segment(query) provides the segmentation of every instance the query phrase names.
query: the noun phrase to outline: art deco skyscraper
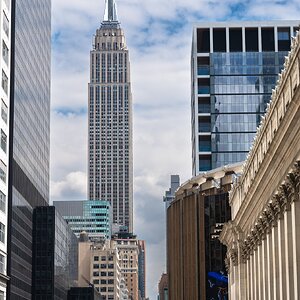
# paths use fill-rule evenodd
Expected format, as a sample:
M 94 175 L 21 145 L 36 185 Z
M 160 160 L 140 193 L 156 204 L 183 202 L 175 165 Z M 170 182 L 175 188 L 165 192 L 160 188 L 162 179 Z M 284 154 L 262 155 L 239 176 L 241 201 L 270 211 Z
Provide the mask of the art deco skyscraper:
M 132 164 L 132 108 L 130 74 L 129 57 L 128 50 L 126 44 L 124 33 L 117 18 L 116 5 L 114 0 L 106 0 L 106 5 L 104 19 L 94 38 L 94 43 L 90 58 L 89 108 L 89 199 L 94 200 L 100 199 L 109 201 L 111 203 L 113 212 L 113 223 L 127 226 L 130 232 L 132 232 L 133 199 L 132 190 L 133 179 Z

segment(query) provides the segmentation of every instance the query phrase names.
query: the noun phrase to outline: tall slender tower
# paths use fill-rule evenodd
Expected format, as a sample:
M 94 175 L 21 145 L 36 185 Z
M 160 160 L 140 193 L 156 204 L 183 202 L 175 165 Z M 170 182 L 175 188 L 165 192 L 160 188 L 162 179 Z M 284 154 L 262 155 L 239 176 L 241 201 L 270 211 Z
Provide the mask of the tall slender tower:
M 106 5 L 104 19 L 94 38 L 94 44 L 90 56 L 89 110 L 89 199 L 94 200 L 100 199 L 109 201 L 112 205 L 113 217 L 113 222 L 118 224 L 127 226 L 131 233 L 133 229 L 133 197 L 132 188 L 133 184 L 132 141 L 132 102 L 130 76 L 129 56 L 124 34 L 117 17 L 116 5 L 114 0 L 106 0 Z

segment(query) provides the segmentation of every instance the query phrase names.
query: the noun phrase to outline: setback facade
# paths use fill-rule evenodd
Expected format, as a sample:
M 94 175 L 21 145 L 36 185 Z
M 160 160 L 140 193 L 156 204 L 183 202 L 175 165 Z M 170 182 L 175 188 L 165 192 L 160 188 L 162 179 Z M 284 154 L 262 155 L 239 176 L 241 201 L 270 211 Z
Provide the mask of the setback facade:
M 51 38 L 51 0 L 12 0 L 12 9 L 11 88 L 9 155 L 8 178 L 9 226 L 8 230 L 9 258 L 7 265 L 8 274 L 11 279 L 9 295 L 11 299 L 31 299 L 32 279 L 32 219 L 34 207 L 47 205 L 49 201 L 49 158 L 50 136 L 50 98 Z
M 208 23 L 197 24 L 193 31 L 192 56 L 191 62 L 192 74 L 191 98 L 192 116 L 192 141 L 193 175 L 229 164 L 245 160 L 261 118 L 265 111 L 280 71 L 283 67 L 284 59 L 290 49 L 291 38 L 295 33 L 300 21 L 265 21 L 263 22 Z
M 111 203 L 113 219 L 113 223 L 126 226 L 131 233 L 133 229 L 133 200 L 132 187 L 133 183 L 132 126 L 132 104 L 130 72 L 129 54 L 124 33 L 117 18 L 115 0 L 106 0 L 106 9 L 104 19 L 96 33 L 90 57 L 89 109 L 89 138 L 88 143 L 89 163 L 88 161 L 89 180 L 88 187 L 90 200 L 105 200 Z

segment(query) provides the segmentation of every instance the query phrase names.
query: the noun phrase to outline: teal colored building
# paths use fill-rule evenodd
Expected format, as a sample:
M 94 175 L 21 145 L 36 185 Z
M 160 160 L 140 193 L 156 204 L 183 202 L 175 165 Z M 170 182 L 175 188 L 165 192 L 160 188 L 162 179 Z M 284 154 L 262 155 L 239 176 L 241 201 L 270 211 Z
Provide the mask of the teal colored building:
M 84 231 L 87 233 L 90 238 L 110 238 L 111 236 L 112 220 L 111 216 L 112 216 L 110 203 L 108 201 L 96 200 L 89 201 L 85 200 L 86 201 L 54 201 L 53 204 L 59 212 L 67 222 L 77 237 L 79 237 L 80 233 Z

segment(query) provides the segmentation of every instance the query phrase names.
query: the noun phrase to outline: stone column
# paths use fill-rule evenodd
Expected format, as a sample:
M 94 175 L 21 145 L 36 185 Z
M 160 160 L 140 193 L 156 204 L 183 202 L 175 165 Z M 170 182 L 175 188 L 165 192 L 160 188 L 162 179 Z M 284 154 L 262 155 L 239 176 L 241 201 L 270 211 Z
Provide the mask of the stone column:
M 269 299 L 268 294 L 269 277 L 268 270 L 268 253 L 267 240 L 265 236 L 262 242 L 262 266 L 263 272 L 262 270 L 263 286 L 263 290 L 262 299 L 267 300 Z
M 273 284 L 274 298 L 272 299 L 279 299 L 280 296 L 279 291 L 279 266 L 278 245 L 278 233 L 277 226 L 274 226 L 272 230 L 272 245 L 273 265 L 273 280 L 274 286 Z
M 285 238 L 284 223 L 283 216 L 280 216 L 280 218 L 278 221 L 278 228 L 277 226 L 278 234 L 278 255 L 279 261 L 278 259 L 279 275 L 279 284 L 278 282 L 279 288 L 279 295 L 278 299 L 285 300 L 291 298 L 286 298 L 286 284 L 285 267 L 286 263 L 285 258 Z
M 293 261 L 294 285 L 294 297 L 295 299 L 299 299 L 300 295 L 300 202 L 298 201 L 292 203 L 291 207 L 292 221 L 292 229 L 293 251 Z
M 275 299 L 274 296 L 274 282 L 273 277 L 274 279 L 273 272 L 273 262 L 272 243 L 273 245 L 272 238 L 272 230 L 270 230 L 267 235 L 267 272 L 269 280 L 267 282 L 268 293 L 269 297 L 268 299 Z
M 293 250 L 293 237 L 292 226 L 293 228 L 292 221 L 292 214 L 289 206 L 287 209 L 284 215 L 284 234 L 286 238 L 285 241 L 286 264 L 284 271 L 286 275 L 286 299 L 297 299 L 295 298 L 294 289 L 294 280 L 293 267 L 294 263 Z

